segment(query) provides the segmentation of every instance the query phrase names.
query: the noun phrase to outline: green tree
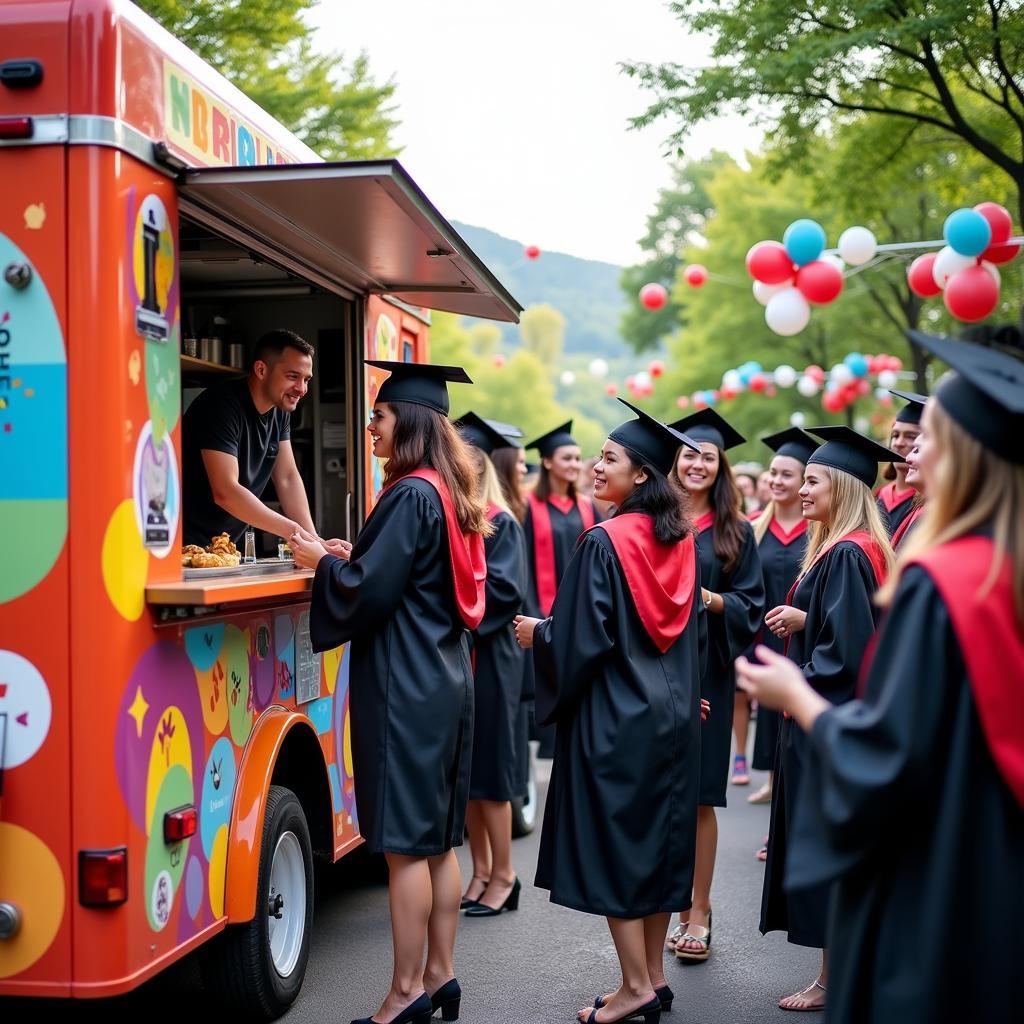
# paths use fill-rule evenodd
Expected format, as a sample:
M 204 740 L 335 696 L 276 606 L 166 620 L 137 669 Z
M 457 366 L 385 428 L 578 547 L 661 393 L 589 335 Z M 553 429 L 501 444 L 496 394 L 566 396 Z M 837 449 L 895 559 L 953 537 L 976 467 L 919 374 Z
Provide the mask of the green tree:
M 303 17 L 319 0 L 155 0 L 135 0 L 136 4 L 326 159 L 369 159 L 397 155 L 392 133 L 398 123 L 393 102 L 396 86 L 393 80 L 377 85 L 372 76 L 367 55 L 362 51 L 346 65 L 342 54 L 319 54 L 314 50 L 312 32 Z
M 758 113 L 790 155 L 806 149 L 823 123 L 839 123 L 853 113 L 883 118 L 892 128 L 922 125 L 965 144 L 1001 170 L 1015 186 L 1017 212 L 1024 221 L 1024 21 L 1019 0 L 819 0 L 719 0 L 675 0 L 670 7 L 688 31 L 710 36 L 714 61 L 707 67 L 688 68 L 678 64 L 628 64 L 624 69 L 658 94 L 656 100 L 634 123 L 640 126 L 666 114 L 677 122 L 670 141 L 678 147 L 692 127 L 729 109 Z
M 562 353 L 565 331 L 565 317 L 546 302 L 526 308 L 520 317 L 520 333 L 525 349 L 537 357 L 542 364 L 552 369 L 556 366 Z

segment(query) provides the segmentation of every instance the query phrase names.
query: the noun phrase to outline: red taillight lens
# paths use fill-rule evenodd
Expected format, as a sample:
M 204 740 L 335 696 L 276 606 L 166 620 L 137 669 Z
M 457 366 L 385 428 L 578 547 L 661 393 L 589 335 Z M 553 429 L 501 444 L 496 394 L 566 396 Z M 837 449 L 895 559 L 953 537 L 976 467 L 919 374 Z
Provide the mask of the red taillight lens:
M 110 850 L 88 851 L 79 851 L 79 902 L 84 906 L 102 907 L 119 905 L 127 900 L 127 848 L 119 848 Z
M 166 813 L 164 819 L 164 841 L 168 844 L 179 842 L 194 835 L 197 830 L 197 813 L 194 805 L 188 805 Z
M 0 117 L 0 140 L 28 139 L 32 137 L 33 133 L 32 117 Z

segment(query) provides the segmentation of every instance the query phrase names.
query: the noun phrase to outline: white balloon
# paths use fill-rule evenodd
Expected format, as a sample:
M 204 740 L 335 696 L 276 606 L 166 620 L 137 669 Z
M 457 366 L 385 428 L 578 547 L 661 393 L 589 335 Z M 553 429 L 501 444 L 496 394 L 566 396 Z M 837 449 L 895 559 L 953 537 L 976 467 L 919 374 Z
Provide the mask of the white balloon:
M 863 434 L 867 434 L 870 428 L 870 421 L 865 417 L 861 416 L 856 418 L 854 422 L 854 429 Z
M 840 236 L 838 243 L 839 256 L 848 264 L 855 266 L 860 266 L 870 261 L 875 255 L 877 251 L 877 240 L 873 233 L 868 229 L 862 226 L 855 226 L 845 230 Z
M 933 265 L 933 277 L 937 286 L 944 289 L 948 279 L 960 271 L 976 265 L 976 258 L 959 254 L 948 245 L 939 252 Z
M 875 398 L 880 400 L 888 397 L 892 397 L 889 393 L 888 389 L 883 387 L 879 387 L 875 389 L 874 394 Z
M 840 385 L 848 383 L 854 378 L 853 372 L 844 362 L 833 366 L 829 372 L 830 382 Z
M 607 375 L 609 371 L 609 366 L 606 360 L 599 358 L 594 358 L 589 365 L 589 372 L 596 377 L 603 377 Z
M 725 372 L 722 378 L 722 388 L 732 391 L 739 392 L 744 390 L 744 386 L 737 370 L 733 369 Z
M 575 383 L 576 376 L 574 372 L 570 370 L 566 370 L 560 374 L 560 382 L 567 387 L 571 386 Z
M 794 411 L 790 417 L 790 422 L 791 426 L 800 428 L 804 426 L 806 421 L 806 417 L 804 413 L 799 411 Z
M 798 288 L 788 286 L 771 298 L 766 307 L 765 318 L 767 325 L 774 333 L 784 336 L 792 336 L 803 330 L 808 324 L 810 317 L 810 305 Z
M 881 388 L 888 389 L 895 387 L 898 382 L 898 377 L 896 372 L 891 370 L 880 371 L 878 378 L 878 382 Z
M 801 376 L 797 384 L 797 389 L 800 394 L 805 397 L 813 397 L 819 392 L 819 384 L 813 378 L 806 376 Z
M 834 267 L 841 272 L 845 272 L 846 265 L 841 257 L 832 253 L 824 253 L 817 258 L 821 261 Z
M 996 265 L 988 261 L 982 261 L 980 265 L 992 276 L 997 288 L 1001 288 L 1001 274 Z
M 643 390 L 653 385 L 653 381 L 648 371 L 639 371 L 634 376 L 634 381 L 635 387 L 639 390 Z
M 755 280 L 752 287 L 753 293 L 755 298 L 762 306 L 766 306 L 773 297 L 783 291 L 791 287 L 791 282 L 784 282 L 780 284 L 771 285 Z
M 791 387 L 796 383 L 798 376 L 797 371 L 791 366 L 787 364 L 782 364 L 775 369 L 773 376 L 774 382 L 779 386 L 783 388 L 787 388 Z

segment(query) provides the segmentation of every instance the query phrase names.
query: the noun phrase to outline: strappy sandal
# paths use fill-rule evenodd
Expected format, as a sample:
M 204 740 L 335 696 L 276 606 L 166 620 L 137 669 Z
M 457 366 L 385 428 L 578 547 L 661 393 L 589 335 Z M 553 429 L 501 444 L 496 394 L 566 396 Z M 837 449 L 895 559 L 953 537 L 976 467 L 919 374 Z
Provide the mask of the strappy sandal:
M 682 937 L 689 922 L 681 922 L 667 935 L 665 943 L 666 948 L 674 953 L 677 943 Z
M 825 1003 L 813 1006 L 783 1006 L 781 999 L 778 1004 L 780 1009 L 789 1012 L 823 1012 L 826 1007 Z M 824 993 L 827 988 L 816 979 L 812 984 L 805 989 L 793 995 L 785 998 L 792 998 L 803 995 L 809 992 L 816 987 Z
M 676 958 L 701 962 L 706 961 L 710 955 L 710 951 L 712 931 L 712 915 L 709 911 L 708 927 L 694 926 L 705 932 L 703 936 L 694 935 L 687 930 L 679 939 L 675 951 Z M 688 941 L 700 944 L 702 948 L 698 950 L 685 949 L 682 944 Z

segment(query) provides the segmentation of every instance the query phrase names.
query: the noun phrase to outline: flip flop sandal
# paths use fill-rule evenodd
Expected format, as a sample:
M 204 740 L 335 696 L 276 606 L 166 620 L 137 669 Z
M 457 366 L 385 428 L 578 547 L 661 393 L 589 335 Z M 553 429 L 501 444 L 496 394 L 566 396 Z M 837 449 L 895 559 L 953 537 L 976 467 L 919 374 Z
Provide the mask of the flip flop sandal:
M 665 945 L 667 949 L 674 952 L 676 948 L 677 943 L 684 933 L 687 926 L 688 922 L 681 922 L 666 937 Z
M 710 955 L 712 917 L 709 913 L 709 922 L 708 927 L 694 926 L 701 929 L 705 934 L 701 936 L 694 935 L 687 930 L 678 941 L 675 952 L 676 958 L 701 962 L 707 960 Z M 683 942 L 691 941 L 702 945 L 702 950 L 691 950 L 683 948 Z
M 780 1001 L 779 1009 L 789 1012 L 824 1012 L 826 1005 L 825 1003 L 813 1006 L 782 1006 Z M 817 986 L 823 993 L 827 989 L 816 980 L 811 984 L 813 985 L 795 995 L 803 995 Z

